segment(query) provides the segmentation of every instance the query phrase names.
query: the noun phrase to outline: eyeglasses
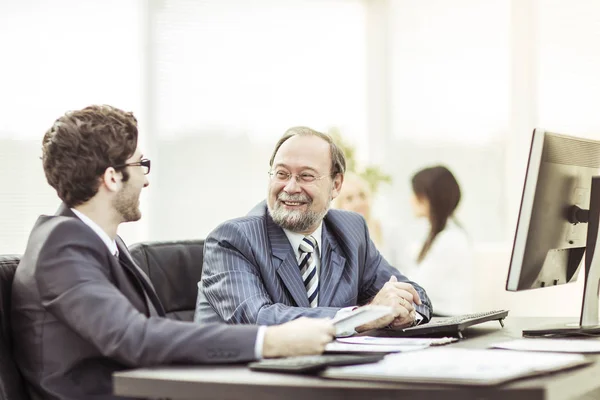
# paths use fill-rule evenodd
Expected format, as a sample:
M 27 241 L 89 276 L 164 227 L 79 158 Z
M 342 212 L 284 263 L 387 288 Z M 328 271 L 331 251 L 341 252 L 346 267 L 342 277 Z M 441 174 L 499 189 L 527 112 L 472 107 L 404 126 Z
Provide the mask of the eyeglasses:
M 149 174 L 151 167 L 151 163 L 150 159 L 143 159 L 138 162 L 128 163 L 113 167 L 116 168 L 120 168 L 130 166 L 139 166 L 143 167 L 144 176 L 145 175 Z
M 297 183 L 311 184 L 328 176 L 326 175 L 318 176 L 308 172 L 306 172 L 299 174 L 293 174 L 283 170 L 278 170 L 274 171 L 269 171 L 268 174 L 272 180 L 281 183 L 287 183 L 293 175 L 295 178 Z

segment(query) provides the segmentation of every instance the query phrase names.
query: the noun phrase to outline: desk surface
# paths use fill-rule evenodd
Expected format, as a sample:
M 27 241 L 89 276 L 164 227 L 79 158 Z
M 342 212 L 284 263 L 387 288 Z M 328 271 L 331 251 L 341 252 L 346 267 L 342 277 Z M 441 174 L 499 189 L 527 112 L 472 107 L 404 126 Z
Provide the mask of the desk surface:
M 114 390 L 117 395 L 136 397 L 182 399 L 247 399 L 259 398 L 263 400 L 279 399 L 292 400 L 312 400 L 341 398 L 345 400 L 407 398 L 413 399 L 509 399 L 513 400 L 594 398 L 585 394 L 600 390 L 600 363 L 596 362 L 587 367 L 522 380 L 491 388 L 425 385 L 329 380 L 314 377 L 250 371 L 244 366 L 201 366 L 148 368 L 116 373 L 114 377 Z M 486 348 L 490 343 L 522 337 L 521 330 L 565 321 L 565 319 L 541 318 L 508 318 L 503 329 L 496 320 L 470 328 L 465 332 L 468 338 L 448 346 L 472 348 Z M 589 356 L 600 361 L 600 356 Z

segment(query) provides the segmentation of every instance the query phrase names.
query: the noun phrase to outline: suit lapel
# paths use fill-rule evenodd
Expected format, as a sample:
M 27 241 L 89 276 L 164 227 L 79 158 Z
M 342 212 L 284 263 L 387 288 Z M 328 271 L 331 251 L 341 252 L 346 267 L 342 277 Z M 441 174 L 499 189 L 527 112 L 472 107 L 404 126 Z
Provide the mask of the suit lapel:
M 126 268 L 138 278 L 144 289 L 148 297 L 148 299 L 152 304 L 159 316 L 165 316 L 166 314 L 164 309 L 149 278 L 141 268 L 135 263 L 123 241 L 117 236 L 117 245 L 119 252 L 119 256 L 120 264 Z
M 301 278 L 296 258 L 293 250 L 282 228 L 275 224 L 267 212 L 266 218 L 267 224 L 267 231 L 271 245 L 272 257 L 272 264 L 276 269 L 279 276 L 287 289 L 293 298 L 297 306 L 302 307 L 310 307 L 305 287 Z
M 115 260 L 115 262 L 121 261 L 118 263 L 128 270 L 136 278 L 142 286 L 146 302 L 151 302 L 148 305 L 151 315 L 153 311 L 160 316 L 165 316 L 165 311 L 157 295 L 151 282 L 146 274 L 136 265 L 123 241 L 118 236 L 116 241 L 119 252 L 119 260 Z M 58 215 L 80 219 L 73 213 L 69 207 L 62 203 L 56 213 Z M 110 256 L 114 259 L 114 254 Z M 110 253 L 107 247 L 107 253 Z
M 321 264 L 319 278 L 320 285 L 319 300 L 318 306 L 322 307 L 326 307 L 330 306 L 334 294 L 338 285 L 346 263 L 346 259 L 342 254 L 334 237 L 327 229 L 325 222 L 323 224 L 322 245 Z

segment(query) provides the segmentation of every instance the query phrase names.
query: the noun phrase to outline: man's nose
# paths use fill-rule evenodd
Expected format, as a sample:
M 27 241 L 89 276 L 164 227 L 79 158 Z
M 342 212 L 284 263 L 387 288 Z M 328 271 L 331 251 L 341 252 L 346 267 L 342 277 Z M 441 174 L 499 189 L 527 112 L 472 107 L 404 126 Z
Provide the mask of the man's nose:
M 296 193 L 301 191 L 301 188 L 297 181 L 296 176 L 292 175 L 284 187 L 284 191 L 287 193 Z
M 149 185 L 149 181 L 147 177 L 145 175 L 144 178 L 144 187 L 150 186 Z

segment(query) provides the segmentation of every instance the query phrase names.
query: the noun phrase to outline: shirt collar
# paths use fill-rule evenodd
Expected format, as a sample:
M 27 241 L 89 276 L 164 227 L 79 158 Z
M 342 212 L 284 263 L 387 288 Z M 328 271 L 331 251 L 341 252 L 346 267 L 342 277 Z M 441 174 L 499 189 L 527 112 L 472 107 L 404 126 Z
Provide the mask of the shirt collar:
M 79 211 L 73 208 L 69 209 L 83 222 L 93 230 L 100 238 L 104 242 L 111 254 L 118 255 L 118 248 L 115 240 L 112 240 L 109 236 L 101 227 L 88 217 Z
M 296 258 L 300 257 L 299 256 L 299 247 L 301 242 L 306 235 L 288 230 L 283 228 L 283 230 L 295 253 Z M 316 251 L 320 254 L 321 245 L 322 239 L 322 221 L 315 231 L 310 235 L 314 237 L 317 243 Z

